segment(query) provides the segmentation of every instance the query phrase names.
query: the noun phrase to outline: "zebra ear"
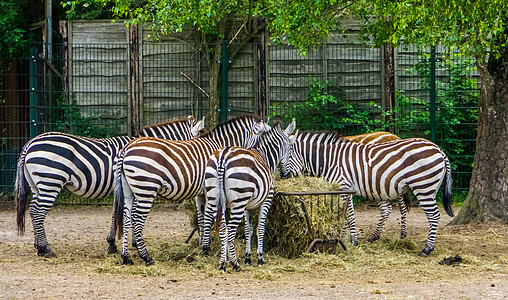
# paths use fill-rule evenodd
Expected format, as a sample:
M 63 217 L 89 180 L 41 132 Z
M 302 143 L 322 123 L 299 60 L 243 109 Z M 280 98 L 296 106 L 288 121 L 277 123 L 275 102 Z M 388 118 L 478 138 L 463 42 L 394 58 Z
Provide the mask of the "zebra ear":
M 292 121 L 285 130 L 285 132 L 288 136 L 292 134 L 292 132 L 295 130 L 296 126 L 296 122 L 294 117 L 292 120 Z
M 189 120 L 187 121 L 191 121 L 191 122 L 195 120 L 193 116 L 192 115 L 188 115 L 187 119 Z
M 297 130 L 295 134 L 290 136 L 289 137 L 290 144 L 293 145 L 296 141 L 297 136 L 299 131 Z
M 269 132 L 271 130 L 271 126 L 267 124 L 269 123 L 267 122 L 261 121 L 260 124 L 260 133 L 261 133 Z
M 191 135 L 194 137 L 198 137 L 200 133 L 200 132 L 204 127 L 205 116 L 204 118 L 203 116 L 202 120 L 198 121 L 192 128 L 191 131 Z

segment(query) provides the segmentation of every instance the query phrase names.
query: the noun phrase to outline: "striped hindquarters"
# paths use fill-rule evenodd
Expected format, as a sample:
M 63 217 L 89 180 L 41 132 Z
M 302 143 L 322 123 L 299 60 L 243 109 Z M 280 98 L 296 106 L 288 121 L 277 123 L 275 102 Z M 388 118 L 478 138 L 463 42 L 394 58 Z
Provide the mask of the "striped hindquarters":
M 184 141 L 175 141 L 153 138 L 143 137 L 133 141 L 126 146 L 123 151 L 123 164 L 118 166 L 123 172 L 130 187 L 135 195 L 140 198 L 146 198 L 151 199 L 159 192 L 163 197 L 178 200 L 184 199 L 196 195 L 203 186 L 204 172 L 208 158 L 217 146 L 214 144 L 202 139 L 196 139 Z
M 207 194 L 218 187 L 213 184 L 208 184 L 213 177 L 223 175 L 212 182 L 222 181 L 227 195 L 232 192 L 236 194 L 235 200 L 230 205 L 236 207 L 251 209 L 259 206 L 268 193 L 267 188 L 271 185 L 272 179 L 270 169 L 265 159 L 260 155 L 254 151 L 239 147 L 227 147 L 215 152 L 208 163 L 206 170 L 206 178 L 205 185 Z M 212 194 L 219 194 L 217 192 Z
M 407 187 L 410 187 L 417 198 L 424 196 L 434 198 L 437 191 L 444 177 L 446 171 L 445 162 L 446 157 L 440 148 L 431 142 L 424 139 L 407 139 L 391 142 L 365 146 L 367 156 L 365 160 L 369 163 L 363 171 L 361 167 L 365 164 L 359 163 L 355 164 L 359 167 L 357 173 L 364 172 L 363 176 L 358 177 L 359 181 L 365 180 L 369 186 L 362 191 L 362 195 L 370 196 L 378 200 L 394 199 L 403 194 Z
M 112 191 L 113 165 L 113 159 L 119 149 L 133 138 L 127 137 L 121 137 L 102 139 L 94 139 L 59 133 L 46 133 L 33 139 L 26 145 L 25 166 L 27 174 L 31 177 L 30 181 L 36 183 L 40 193 L 58 193 L 64 187 L 76 195 L 92 199 L 105 196 Z M 44 195 L 36 195 L 40 198 L 44 198 Z M 52 194 L 50 198 L 57 197 Z

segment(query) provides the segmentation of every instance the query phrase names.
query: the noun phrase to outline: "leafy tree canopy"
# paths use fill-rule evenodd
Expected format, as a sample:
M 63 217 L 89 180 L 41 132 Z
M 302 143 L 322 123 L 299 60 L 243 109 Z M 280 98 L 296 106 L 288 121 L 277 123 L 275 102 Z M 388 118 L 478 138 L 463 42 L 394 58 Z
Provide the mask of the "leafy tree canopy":
M 391 44 L 396 46 L 402 43 L 406 43 L 421 46 L 435 45 L 440 44 L 452 48 L 458 49 L 461 53 L 481 59 L 485 58 L 489 50 L 498 56 L 506 46 L 508 30 L 508 0 L 426 0 L 414 1 L 406 0 L 394 1 L 378 0 L 374 1 L 368 0 L 356 1 L 353 11 L 355 15 L 363 20 L 365 25 L 362 30 L 363 37 L 372 38 L 375 44 Z
M 154 31 L 164 34 L 180 31 L 186 27 L 196 28 L 205 38 L 211 41 L 225 38 L 219 27 L 227 20 L 244 20 L 246 30 L 250 29 L 256 19 L 263 19 L 267 28 L 271 33 L 272 40 L 276 43 L 284 43 L 296 46 L 303 52 L 322 41 L 328 35 L 331 30 L 339 30 L 337 15 L 341 15 L 352 2 L 345 0 L 307 0 L 299 1 L 269 0 L 259 1 L 249 0 L 245 1 L 229 0 L 148 0 L 141 1 L 134 0 L 74 0 L 62 2 L 62 6 L 69 8 L 68 13 L 69 18 L 75 18 L 91 7 L 100 8 L 111 6 L 113 13 L 117 19 L 126 19 L 128 23 L 136 25 L 140 23 L 149 24 Z
M 187 26 L 195 28 L 211 39 L 219 39 L 224 38 L 218 30 L 220 24 L 226 19 L 241 19 L 251 23 L 254 18 L 264 18 L 274 43 L 284 43 L 295 46 L 303 52 L 322 42 L 330 32 L 340 30 L 340 16 L 346 15 L 356 17 L 364 21 L 361 34 L 364 39 L 372 41 L 377 45 L 386 44 L 398 45 L 405 43 L 421 46 L 435 45 L 439 44 L 458 49 L 465 54 L 480 58 L 484 57 L 490 49 L 494 54 L 506 47 L 508 19 L 508 0 L 422 0 L 418 1 L 406 0 L 395 1 L 379 0 L 310 0 L 294 1 L 278 0 L 248 1 L 227 0 L 73 0 L 62 3 L 70 8 L 68 12 L 71 17 L 80 11 L 85 11 L 91 7 L 110 8 L 116 18 L 126 18 L 129 24 L 148 23 L 156 31 L 165 34 L 181 30 Z
M 29 45 L 29 39 L 27 39 L 28 31 L 27 21 L 25 17 L 26 1 L 20 0 L 2 0 L 0 3 L 0 54 L 4 57 L 11 57 L 23 53 L 23 50 Z

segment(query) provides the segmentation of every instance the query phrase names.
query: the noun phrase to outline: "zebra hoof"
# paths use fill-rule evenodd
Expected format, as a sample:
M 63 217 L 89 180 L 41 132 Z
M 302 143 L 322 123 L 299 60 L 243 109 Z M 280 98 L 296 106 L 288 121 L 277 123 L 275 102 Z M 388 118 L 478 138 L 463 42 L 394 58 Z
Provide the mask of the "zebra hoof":
M 118 251 L 117 247 L 115 243 L 110 243 L 110 244 L 107 250 L 108 254 L 113 254 L 118 252 Z
M 207 246 L 203 246 L 202 253 L 202 254 L 207 255 L 209 255 L 210 248 Z
M 221 262 L 219 269 L 220 270 L 224 270 L 222 271 L 226 272 L 226 268 L 227 264 L 223 262 Z
M 148 266 L 153 265 L 154 263 L 154 259 L 149 256 L 148 255 L 146 259 L 145 257 L 145 265 Z
M 258 258 L 258 262 L 257 262 L 259 266 L 266 264 L 265 263 L 263 259 L 262 258 Z
M 241 271 L 241 268 L 239 264 L 237 263 L 232 265 L 233 270 L 237 272 Z
M 251 258 L 250 257 L 246 257 L 244 261 L 245 266 L 246 265 L 250 265 L 251 263 Z
M 40 256 L 47 258 L 52 258 L 57 256 L 55 254 L 52 250 L 49 246 L 50 245 L 45 245 L 45 246 L 38 248 L 37 249 L 37 255 Z
M 127 255 L 123 256 L 125 255 L 120 256 L 122 257 L 122 264 L 125 265 L 133 265 L 133 262 Z
M 403 232 L 401 232 L 400 239 L 405 239 L 407 235 L 407 233 Z
M 374 242 L 378 240 L 379 240 L 380 237 L 378 235 L 375 235 L 371 236 L 368 240 L 368 242 Z
M 427 247 L 426 247 L 420 252 L 419 256 L 422 257 L 428 257 L 431 251 L 433 251 L 433 248 Z
M 137 243 L 134 239 L 131 243 L 133 247 L 137 249 Z

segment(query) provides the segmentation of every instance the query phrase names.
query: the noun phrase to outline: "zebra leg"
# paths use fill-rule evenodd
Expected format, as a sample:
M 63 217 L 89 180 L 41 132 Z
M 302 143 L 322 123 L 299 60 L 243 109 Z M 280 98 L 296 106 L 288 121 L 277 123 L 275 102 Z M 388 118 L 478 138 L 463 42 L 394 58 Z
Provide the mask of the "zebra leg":
M 199 237 L 199 245 L 203 245 L 203 234 L 205 223 L 205 217 L 204 219 L 206 203 L 205 200 L 205 195 L 198 195 L 195 197 L 195 201 L 197 213 L 197 221 Z
M 133 231 L 134 231 L 138 252 L 140 256 L 145 261 L 146 267 L 154 263 L 154 260 L 149 255 L 147 251 L 145 242 L 142 235 L 142 231 L 147 217 L 152 205 L 155 195 L 151 198 L 145 198 L 142 202 L 141 199 L 136 198 L 137 206 L 136 204 L 136 209 L 132 214 Z
M 236 254 L 234 242 L 236 235 L 237 229 L 242 220 L 243 211 L 245 210 L 245 205 L 235 209 L 231 208 L 230 219 L 227 228 L 227 242 L 229 261 L 232 266 L 233 270 L 237 271 L 241 270 Z M 245 199 L 238 199 L 239 201 L 243 201 Z M 231 202 L 232 203 L 236 202 L 233 199 Z
M 377 225 L 373 233 L 369 239 L 368 240 L 369 242 L 373 242 L 379 239 L 380 238 L 380 234 L 388 218 L 390 213 L 391 213 L 392 207 L 389 201 L 381 201 L 380 200 L 379 205 L 381 216 Z
M 267 215 L 271 205 L 271 201 L 273 197 L 273 187 L 271 187 L 268 195 L 261 207 L 259 214 L 259 218 L 257 230 L 258 242 L 257 256 L 258 258 L 258 265 L 262 265 L 264 264 L 263 255 L 263 246 L 265 230 L 265 224 Z
M 403 197 L 399 197 L 397 200 L 401 216 L 401 222 L 400 220 L 401 226 L 400 238 L 402 239 L 406 238 L 407 234 L 407 225 L 406 227 L 407 221 L 407 207 L 403 199 Z
M 426 214 L 429 224 L 429 230 L 428 239 L 425 247 L 419 255 L 419 256 L 423 257 L 427 257 L 430 253 L 430 252 L 434 250 L 434 247 L 440 214 L 438 208 L 434 199 L 431 199 L 426 201 L 419 200 L 421 206 Z M 431 203 L 428 202 L 433 202 L 433 206 Z
M 52 206 L 60 189 L 54 196 L 46 195 L 49 197 L 40 198 L 34 198 L 31 203 L 30 207 L 29 212 L 31 218 L 35 236 L 35 241 L 34 246 L 37 250 L 37 255 L 42 256 L 47 258 L 51 258 L 56 256 L 50 247 L 48 243 L 45 231 L 44 224 L 45 219 L 47 214 L 49 210 Z M 41 205 L 43 203 L 46 205 Z
M 347 205 L 347 220 L 350 231 L 350 235 L 351 243 L 356 246 L 358 243 L 356 232 L 356 225 L 354 213 L 353 199 L 352 195 L 342 195 L 342 198 L 346 200 L 345 201 Z
M 115 217 L 114 212 L 112 215 L 112 219 L 110 229 L 110 231 L 106 239 L 109 245 L 107 250 L 108 254 L 111 254 L 119 252 L 118 251 L 115 241 L 117 239 L 115 238 L 116 234 Z
M 135 231 L 132 231 L 132 235 L 131 244 L 134 248 L 137 248 L 137 244 L 136 239 L 134 232 Z M 135 214 L 136 208 L 136 201 L 134 201 L 132 209 L 131 216 L 134 214 Z
M 212 225 L 214 221 L 214 217 L 216 213 L 223 213 L 221 212 L 217 212 L 216 203 L 216 188 L 212 188 L 207 194 L 207 198 L 205 206 L 204 215 L 204 224 L 202 229 L 202 233 L 200 233 L 200 242 L 202 245 L 203 252 L 207 255 L 209 254 L 210 246 L 210 234 Z M 222 223 L 224 223 L 226 219 L 222 218 Z M 222 229 L 222 227 L 219 228 Z
M 117 239 L 115 238 L 116 234 L 115 217 L 114 213 L 113 212 L 112 219 L 109 235 L 108 233 L 108 235 L 107 239 L 106 239 L 109 245 L 107 250 L 109 255 L 110 254 L 117 253 L 118 251 L 115 241 Z M 132 232 L 132 247 L 137 248 L 134 232 Z M 133 210 L 135 210 L 135 206 L 134 204 Z
M 244 211 L 245 228 L 246 248 L 246 257 L 244 262 L 247 266 L 251 264 L 251 244 L 253 232 L 253 227 L 251 221 L 250 212 L 247 210 Z
M 125 204 L 123 213 L 124 215 L 123 229 L 122 240 L 122 253 L 121 255 L 124 266 L 125 265 L 133 264 L 132 260 L 129 258 L 127 246 L 128 242 L 128 234 L 132 219 L 131 218 L 131 207 L 126 206 Z
M 123 222 L 122 245 L 122 251 L 121 256 L 124 264 L 133 264 L 132 260 L 128 257 L 128 234 L 132 221 L 132 211 L 134 200 L 134 195 L 125 179 L 126 178 L 122 178 L 123 193 L 124 197 L 123 218 Z
M 220 265 L 219 270 L 223 270 L 226 271 L 227 262 L 228 246 L 228 229 L 226 219 L 224 214 L 220 226 L 220 230 L 219 235 L 221 242 L 221 254 Z M 223 212 L 218 212 L 221 213 Z

